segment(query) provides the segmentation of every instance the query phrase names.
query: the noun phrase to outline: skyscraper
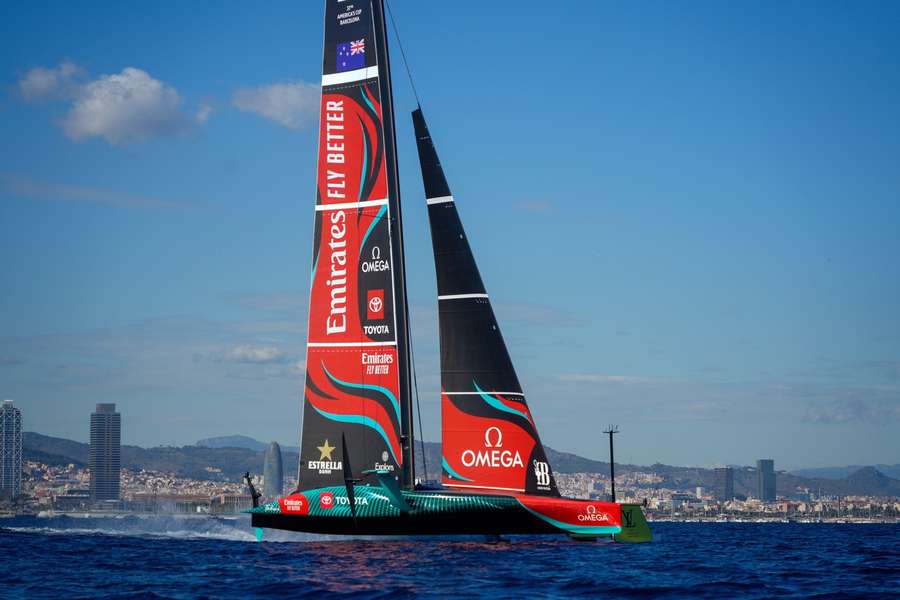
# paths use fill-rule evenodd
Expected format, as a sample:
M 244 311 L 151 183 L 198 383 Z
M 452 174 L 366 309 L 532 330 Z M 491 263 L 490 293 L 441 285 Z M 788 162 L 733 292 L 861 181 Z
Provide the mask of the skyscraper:
M 115 404 L 97 404 L 95 412 L 91 414 L 89 463 L 90 471 L 90 489 L 92 501 L 113 500 L 118 500 L 120 491 L 121 447 L 121 415 L 115 411 Z
M 4 400 L 0 409 L 0 497 L 4 498 L 15 499 L 21 494 L 22 454 L 22 424 L 21 411 L 13 406 L 13 400 Z
M 770 459 L 761 459 L 757 461 L 757 495 L 759 499 L 765 502 L 773 502 L 776 498 L 776 477 L 774 469 L 774 460 Z
M 280 497 L 283 492 L 283 468 L 281 452 L 279 444 L 273 440 L 268 447 L 265 456 L 263 475 L 264 475 L 264 497 L 268 499 L 272 499 Z
M 723 502 L 733 500 L 734 498 L 734 473 L 731 467 L 715 468 L 715 486 L 714 490 L 716 499 Z

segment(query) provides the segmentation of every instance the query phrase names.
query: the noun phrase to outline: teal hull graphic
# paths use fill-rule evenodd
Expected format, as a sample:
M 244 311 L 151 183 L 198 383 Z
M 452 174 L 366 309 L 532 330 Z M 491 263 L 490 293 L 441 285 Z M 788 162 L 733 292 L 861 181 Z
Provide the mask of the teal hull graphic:
M 445 490 L 433 491 L 402 491 L 402 504 L 384 488 L 376 485 L 354 485 L 356 519 L 352 514 L 344 485 L 306 490 L 250 510 L 253 527 L 258 527 L 327 534 L 384 535 L 450 535 L 459 534 L 486 535 L 563 533 L 576 537 L 608 537 L 622 533 L 621 521 L 618 517 L 618 505 L 557 498 L 549 499 L 501 494 L 469 493 Z M 613 516 L 608 521 L 601 523 L 574 515 L 582 513 L 596 516 L 599 505 L 601 514 L 605 506 Z

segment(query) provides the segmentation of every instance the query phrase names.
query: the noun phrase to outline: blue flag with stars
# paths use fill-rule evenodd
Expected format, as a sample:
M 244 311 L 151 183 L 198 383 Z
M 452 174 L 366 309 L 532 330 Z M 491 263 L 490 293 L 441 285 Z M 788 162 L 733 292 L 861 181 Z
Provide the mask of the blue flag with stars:
M 337 44 L 336 67 L 337 72 L 353 70 L 365 67 L 365 39 L 355 41 L 339 43 Z

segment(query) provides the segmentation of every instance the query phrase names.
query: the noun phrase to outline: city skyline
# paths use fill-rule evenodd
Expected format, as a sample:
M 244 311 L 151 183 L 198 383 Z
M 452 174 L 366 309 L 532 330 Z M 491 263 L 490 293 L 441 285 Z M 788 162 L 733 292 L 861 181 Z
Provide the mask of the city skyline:
M 441 7 L 454 32 L 476 43 L 451 48 L 433 44 L 426 15 L 406 1 L 393 6 L 426 114 L 543 441 L 549 446 L 602 460 L 607 450 L 596 434 L 609 419 L 622 424 L 616 458 L 631 464 L 745 465 L 767 455 L 785 469 L 900 461 L 900 316 L 897 178 L 891 161 L 900 151 L 900 45 L 892 28 L 900 8 L 886 3 L 848 15 L 838 4 L 742 7 L 658 5 L 651 11 L 602 3 L 586 5 L 576 23 L 564 8 L 524 2 L 513 16 L 487 5 L 480 20 L 467 19 L 467 6 Z M 0 263 L 0 394 L 26 410 L 30 430 L 83 440 L 85 406 L 114 401 L 130 418 L 123 444 L 185 445 L 205 437 L 239 433 L 296 446 L 304 368 L 317 100 L 321 53 L 321 6 L 284 4 L 258 9 L 154 6 L 137 22 L 126 7 L 55 7 L 52 23 L 33 5 L 11 6 L 0 37 L 1 134 L 17 142 L 0 148 L 0 252 L 16 259 Z M 438 363 L 434 271 L 408 113 L 416 104 L 398 62 L 394 82 L 414 345 L 426 441 L 439 441 Z M 91 112 L 109 90 L 130 90 L 139 101 Z M 503 59 L 527 37 L 529 61 Z
M 733 467 L 751 467 L 758 470 L 760 461 L 765 461 L 771 459 L 759 459 L 752 456 L 742 462 L 737 460 L 732 462 L 720 460 L 707 463 L 661 463 L 676 466 L 709 468 L 717 471 L 724 470 L 729 470 Z M 849 461 L 812 465 L 801 463 L 783 468 L 783 472 L 799 471 L 820 468 L 838 468 L 854 466 L 885 464 L 896 462 L 888 458 L 881 458 L 868 463 L 855 463 Z M 244 433 L 232 431 L 227 433 L 216 435 L 203 435 L 197 440 L 189 440 L 175 446 L 192 446 L 203 441 L 241 437 L 260 443 L 257 439 Z M 597 452 L 584 454 L 573 451 L 577 455 L 593 460 L 608 461 L 608 446 L 605 442 L 597 445 Z M 144 444 L 127 444 L 120 441 L 120 446 L 127 445 L 145 448 L 162 447 L 174 445 L 165 441 L 151 442 Z M 91 440 L 90 432 L 86 435 L 78 435 L 76 431 L 74 436 L 59 436 L 65 439 L 90 444 Z M 266 445 L 267 451 L 272 444 L 278 445 L 280 454 L 281 447 L 298 448 L 298 441 L 279 442 L 274 440 Z M 617 458 L 616 463 L 651 465 L 646 463 L 635 462 L 630 459 Z M 554 448 L 555 451 L 573 452 L 564 447 Z M 425 439 L 425 443 L 435 443 L 440 444 L 440 439 L 435 440 Z M 46 432 L 33 431 L 42 435 L 52 435 Z M 104 405 L 115 407 L 115 403 Z M 416 438 L 418 445 L 419 437 L 417 431 Z M 14 402 L 8 399 L 3 402 Z M 95 408 L 101 405 L 97 404 Z

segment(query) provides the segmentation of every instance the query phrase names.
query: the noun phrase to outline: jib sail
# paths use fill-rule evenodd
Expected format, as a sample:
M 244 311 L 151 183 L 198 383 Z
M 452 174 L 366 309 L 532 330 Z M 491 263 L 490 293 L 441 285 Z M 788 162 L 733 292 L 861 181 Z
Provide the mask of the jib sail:
M 559 495 L 540 439 L 504 342 L 421 110 L 412 113 L 427 202 L 438 285 L 442 394 L 442 477 L 444 486 L 489 489 L 547 495 Z
M 303 488 L 342 484 L 344 461 L 349 461 L 356 476 L 368 469 L 389 470 L 406 486 L 412 485 L 410 430 L 407 314 L 390 80 L 381 0 L 327 0 L 325 4 L 325 32 L 314 236 L 302 435 L 299 475 Z M 342 434 L 347 443 L 347 457 L 342 451 Z

